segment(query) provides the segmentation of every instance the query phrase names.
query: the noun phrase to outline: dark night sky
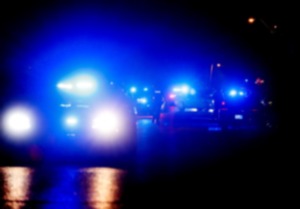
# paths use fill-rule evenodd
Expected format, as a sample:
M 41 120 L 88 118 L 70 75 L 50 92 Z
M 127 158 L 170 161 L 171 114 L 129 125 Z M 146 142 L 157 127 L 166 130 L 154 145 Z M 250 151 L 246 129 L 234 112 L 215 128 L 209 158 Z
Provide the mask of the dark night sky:
M 210 63 L 223 62 L 227 73 L 240 73 L 242 67 L 245 73 L 251 73 L 255 76 L 269 76 L 276 86 L 282 86 L 282 79 L 290 79 L 281 69 L 293 67 L 296 50 L 294 45 L 296 37 L 295 32 L 297 24 L 295 6 L 287 1 L 281 2 L 266 3 L 262 1 L 256 1 L 235 3 L 227 1 L 222 3 L 199 1 L 96 1 L 76 1 L 61 3 L 55 1 L 23 2 L 11 1 L 1 5 L 1 13 L 6 13 L 1 18 L 1 52 L 1 62 L 2 80 L 8 82 L 4 77 L 12 74 L 11 72 L 38 74 L 38 76 L 59 73 L 63 73 L 62 68 L 72 68 L 71 61 L 81 59 L 80 66 L 84 66 L 88 61 L 93 63 L 92 67 L 98 67 L 104 70 L 114 72 L 114 77 L 120 73 L 127 75 L 128 80 L 144 76 L 159 77 L 163 79 L 172 72 L 179 75 L 186 72 L 207 74 Z M 250 25 L 246 23 L 249 16 L 261 17 L 268 25 L 278 25 L 278 29 L 275 34 L 271 34 L 262 24 Z M 80 51 L 72 57 L 69 52 Z M 79 39 L 81 43 L 74 43 Z

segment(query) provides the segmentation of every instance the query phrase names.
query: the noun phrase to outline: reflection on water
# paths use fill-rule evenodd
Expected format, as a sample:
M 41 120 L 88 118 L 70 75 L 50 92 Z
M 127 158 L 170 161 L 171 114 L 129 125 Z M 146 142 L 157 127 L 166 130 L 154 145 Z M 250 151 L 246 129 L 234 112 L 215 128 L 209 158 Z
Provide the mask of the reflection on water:
M 124 179 L 125 175 L 125 171 L 120 170 L 111 168 L 89 168 L 85 169 L 81 169 L 80 172 L 85 179 L 82 179 L 83 187 L 83 194 L 85 195 L 87 201 L 90 208 L 98 209 L 100 208 L 111 209 L 120 208 L 120 205 L 122 197 L 122 192 Z
M 18 209 L 23 208 L 25 205 L 25 201 L 29 200 L 30 187 L 31 183 L 32 175 L 33 170 L 29 168 L 23 167 L 0 167 L 0 181 L 2 185 L 1 191 L 2 189 L 1 199 L 5 201 L 5 208 Z
M 0 167 L 0 208 L 10 209 L 37 208 L 72 208 L 111 209 L 117 209 L 123 206 L 122 198 L 126 173 L 126 171 L 112 168 L 106 168 L 102 167 L 74 169 L 75 168 L 57 169 L 37 169 L 39 168 L 34 169 L 23 167 Z

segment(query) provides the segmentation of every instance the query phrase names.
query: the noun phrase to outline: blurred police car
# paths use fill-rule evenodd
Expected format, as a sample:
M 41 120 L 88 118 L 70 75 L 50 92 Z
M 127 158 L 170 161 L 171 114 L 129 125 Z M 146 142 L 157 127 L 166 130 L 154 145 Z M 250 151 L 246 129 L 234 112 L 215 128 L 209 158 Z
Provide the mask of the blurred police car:
M 173 88 L 173 91 L 168 93 L 161 107 L 160 122 L 161 127 L 170 127 L 178 129 L 189 129 L 208 130 L 216 127 L 216 120 L 214 103 L 213 99 L 208 92 L 203 90 L 196 91 L 195 89 L 185 86 Z
M 269 111 L 271 107 L 264 108 L 260 99 L 254 96 L 256 95 L 247 89 L 241 88 L 233 88 L 225 91 L 219 92 L 219 96 L 216 96 L 216 108 L 218 115 L 218 119 L 221 125 L 224 130 L 261 130 L 267 128 L 271 128 L 274 121 L 272 121 L 272 115 Z M 268 106 L 272 104 L 269 102 Z
M 19 158 L 21 152 L 32 160 L 59 162 L 70 161 L 75 163 L 79 162 L 94 163 L 103 163 L 112 162 L 118 164 L 125 164 L 130 161 L 134 160 L 135 155 L 136 129 L 135 116 L 133 111 L 133 107 L 122 90 L 115 84 L 97 76 L 84 73 L 74 73 L 64 78 L 57 83 L 56 88 L 52 88 L 52 94 L 46 95 L 47 91 L 43 94 L 31 92 L 22 98 L 14 97 L 1 109 L 1 139 L 6 149 L 11 151 L 10 153 Z

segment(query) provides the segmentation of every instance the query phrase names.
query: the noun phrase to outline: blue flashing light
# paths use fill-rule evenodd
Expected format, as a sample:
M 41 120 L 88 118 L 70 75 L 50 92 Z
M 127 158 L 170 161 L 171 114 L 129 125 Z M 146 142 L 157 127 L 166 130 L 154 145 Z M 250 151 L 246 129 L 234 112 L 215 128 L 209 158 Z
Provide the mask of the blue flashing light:
M 237 91 L 235 90 L 231 90 L 229 93 L 230 96 L 235 97 L 237 95 Z
M 242 96 L 246 95 L 245 94 L 243 91 L 239 91 L 239 95 Z
M 94 76 L 86 74 L 76 74 L 70 77 L 66 80 L 57 84 L 57 88 L 63 92 L 74 95 L 75 96 L 88 96 L 94 94 L 97 90 L 97 82 Z
M 194 93 L 196 92 L 191 93 L 191 88 L 190 90 L 189 86 L 185 85 L 182 86 L 179 86 L 178 88 L 178 86 L 173 88 L 172 91 L 175 93 L 179 93 L 186 94 L 190 93 L 193 94 Z
M 60 107 L 65 108 L 69 108 L 73 105 L 69 103 L 64 104 L 63 102 L 61 105 L 60 103 Z
M 67 126 L 72 127 L 76 126 L 78 123 L 78 119 L 76 117 L 70 116 L 66 118 L 65 122 Z
M 130 90 L 131 93 L 136 93 L 137 92 L 137 88 L 135 87 L 131 87 Z
M 243 115 L 239 114 L 235 114 L 237 115 L 234 115 L 235 120 L 243 120 Z
M 148 88 L 146 87 L 145 86 L 143 90 L 145 91 L 148 91 Z
M 220 127 L 210 127 L 209 126 L 208 131 L 213 131 L 211 132 L 218 131 L 222 131 L 222 128 Z
M 187 94 L 189 91 L 189 87 L 187 86 L 182 86 L 181 91 L 183 92 L 181 93 Z
M 181 92 L 181 88 L 175 87 L 173 88 L 173 92 Z
M 214 113 L 214 109 L 211 108 L 207 111 L 210 113 Z
M 198 108 L 185 108 L 184 111 L 187 112 L 198 112 Z
M 137 101 L 138 103 L 145 104 L 147 103 L 147 99 L 145 98 L 138 98 Z
M 195 95 L 196 93 L 195 89 L 191 89 L 190 92 L 191 95 Z

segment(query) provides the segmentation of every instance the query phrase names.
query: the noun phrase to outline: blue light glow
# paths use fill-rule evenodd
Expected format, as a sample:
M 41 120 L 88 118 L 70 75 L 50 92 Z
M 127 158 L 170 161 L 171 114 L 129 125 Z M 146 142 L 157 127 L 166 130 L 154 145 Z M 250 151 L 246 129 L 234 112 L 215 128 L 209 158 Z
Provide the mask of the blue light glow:
M 245 94 L 243 91 L 239 91 L 239 95 L 242 96 L 246 95 Z
M 90 95 L 96 92 L 97 88 L 97 84 L 96 80 L 92 75 L 84 74 L 76 74 L 68 78 L 64 81 L 57 84 L 57 88 L 62 91 L 71 94 L 75 95 L 80 96 Z
M 64 90 L 69 90 L 73 89 L 73 85 L 70 83 L 64 83 L 62 82 L 57 84 L 57 88 Z
M 136 93 L 137 92 L 137 88 L 135 87 L 131 87 L 130 90 L 131 93 Z
M 190 89 L 189 86 L 185 85 L 181 86 L 177 86 L 172 89 L 173 92 L 176 93 L 188 94 L 189 93 L 194 94 L 195 92 L 195 90 Z
M 233 97 L 235 97 L 237 95 L 237 91 L 235 90 L 230 90 L 229 95 Z
M 124 119 L 123 115 L 116 111 L 114 111 L 109 109 L 105 109 L 95 114 L 95 115 L 92 120 L 92 128 L 97 135 L 100 135 L 108 137 L 107 140 L 110 137 L 118 136 L 120 134 L 124 133 L 125 130 Z
M 78 119 L 77 118 L 73 116 L 70 116 L 66 118 L 65 122 L 67 126 L 73 127 L 77 125 L 78 123 Z
M 181 93 L 187 94 L 189 90 L 189 87 L 187 86 L 182 86 L 181 91 L 183 92 Z
M 190 92 L 191 95 L 195 95 L 196 94 L 196 90 L 195 89 L 191 89 Z
M 63 104 L 64 103 L 60 104 L 60 107 L 65 108 L 69 108 L 73 105 L 69 103 Z
M 145 104 L 147 103 L 147 99 L 145 98 L 138 98 L 137 101 L 138 103 Z
M 175 87 L 173 88 L 173 92 L 181 92 L 181 88 Z
M 243 120 L 243 115 L 237 114 L 235 115 L 234 116 L 235 120 Z
M 185 108 L 184 111 L 187 112 L 198 112 L 198 109 L 196 108 Z

